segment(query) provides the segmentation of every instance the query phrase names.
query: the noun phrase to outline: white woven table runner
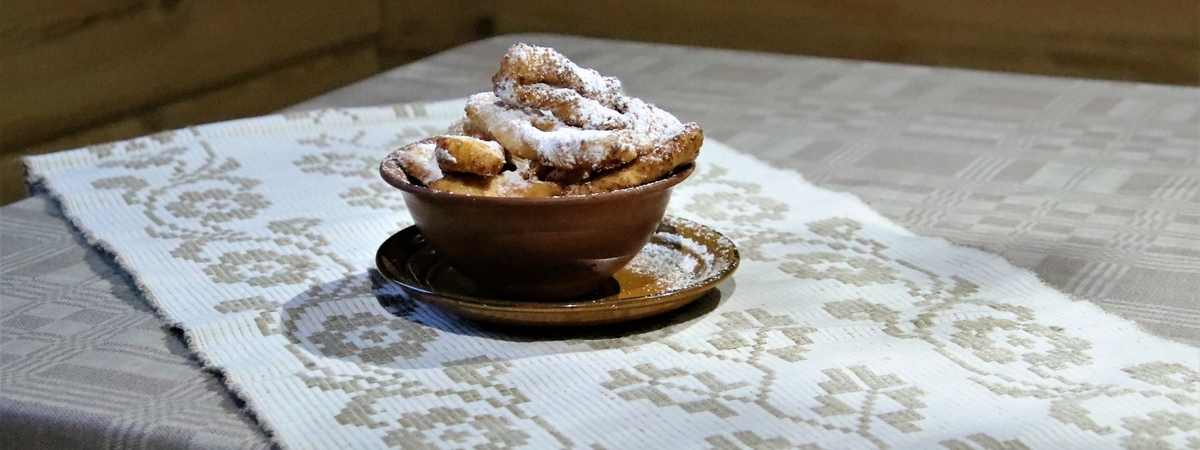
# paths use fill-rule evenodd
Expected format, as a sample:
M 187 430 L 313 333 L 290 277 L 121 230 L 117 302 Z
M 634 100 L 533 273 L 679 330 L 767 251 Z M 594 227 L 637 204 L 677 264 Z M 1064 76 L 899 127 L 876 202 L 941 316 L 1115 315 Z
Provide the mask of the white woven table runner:
M 740 270 L 713 295 L 670 319 L 676 324 L 588 338 L 521 337 L 472 326 L 407 300 L 372 275 L 374 252 L 386 237 L 411 223 L 399 194 L 377 178 L 377 162 L 394 147 L 440 131 L 462 112 L 462 100 L 434 104 L 311 111 L 214 124 L 28 159 L 32 179 L 43 182 L 88 239 L 113 253 L 164 317 L 184 330 L 190 345 L 211 369 L 219 370 L 277 442 L 287 448 L 449 447 L 460 448 L 907 448 L 987 449 L 1200 447 L 1200 350 L 1154 337 L 1084 301 L 1074 301 L 996 256 L 914 235 L 888 222 L 852 196 L 815 188 L 793 172 L 775 169 L 711 140 L 704 146 L 697 173 L 675 191 L 669 213 L 710 225 L 735 240 L 743 257 Z

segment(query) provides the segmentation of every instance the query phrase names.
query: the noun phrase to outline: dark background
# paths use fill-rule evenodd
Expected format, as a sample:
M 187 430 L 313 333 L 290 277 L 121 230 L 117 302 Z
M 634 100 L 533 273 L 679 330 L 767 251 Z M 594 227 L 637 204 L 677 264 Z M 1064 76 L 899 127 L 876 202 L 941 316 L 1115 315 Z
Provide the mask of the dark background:
M 445 0 L 1 0 L 0 15 L 0 205 L 25 197 L 19 155 L 66 149 L 190 125 L 266 113 L 444 49 L 489 36 L 524 32 L 547 32 L 690 45 L 1054 75 L 1190 85 L 1200 85 L 1200 0 L 790 0 L 611 0 L 578 2 L 542 0 Z

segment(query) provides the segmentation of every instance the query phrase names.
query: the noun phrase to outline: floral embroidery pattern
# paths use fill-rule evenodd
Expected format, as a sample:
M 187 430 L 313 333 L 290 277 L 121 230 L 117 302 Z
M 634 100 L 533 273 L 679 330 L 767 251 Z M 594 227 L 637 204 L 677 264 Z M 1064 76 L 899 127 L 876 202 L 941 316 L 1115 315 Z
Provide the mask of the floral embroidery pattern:
M 399 372 L 361 364 L 355 374 L 341 374 L 325 367 L 299 375 L 309 388 L 325 392 L 339 392 L 350 395 L 350 399 L 334 418 L 339 424 L 375 430 L 385 446 L 395 448 L 433 448 L 450 445 L 472 448 L 511 448 L 526 445 L 570 447 L 575 443 L 542 418 L 525 412 L 521 406 L 531 400 L 518 389 L 499 380 L 509 372 L 510 365 L 481 357 L 457 362 L 439 371 L 441 386 L 434 386 Z M 423 411 L 391 411 L 388 406 L 400 403 L 426 401 L 431 399 L 448 406 L 435 406 Z M 314 368 L 321 365 L 304 351 L 291 346 L 290 350 L 298 358 Z
M 235 158 L 218 156 L 210 146 L 202 144 L 196 147 L 173 147 L 126 160 L 104 163 L 103 167 L 120 167 L 137 171 L 149 169 L 171 173 L 165 181 L 155 186 L 145 179 L 130 175 L 98 179 L 92 182 L 94 188 L 122 190 L 121 196 L 128 205 L 138 207 L 151 224 L 145 227 L 146 234 L 154 238 L 178 242 L 169 254 L 180 259 L 203 264 L 201 271 L 216 283 L 245 283 L 251 286 L 266 287 L 284 284 L 293 285 L 314 281 L 310 274 L 319 268 L 318 258 L 326 259 L 349 270 L 351 266 L 327 248 L 329 242 L 311 230 L 320 220 L 305 218 L 269 222 L 266 226 L 271 236 L 256 236 L 226 224 L 252 219 L 272 204 L 266 197 L 254 191 L 262 181 L 235 174 L 241 166 Z M 262 244 L 270 242 L 273 248 L 263 248 Z
M 339 194 L 348 205 L 380 210 L 403 211 L 407 210 L 399 191 L 378 180 L 378 168 L 381 156 L 394 149 L 413 141 L 442 132 L 443 128 L 433 127 L 406 127 L 383 141 L 370 139 L 364 131 L 349 135 L 338 135 L 324 133 L 312 138 L 304 138 L 297 141 L 301 145 L 325 148 L 338 145 L 342 152 L 326 152 L 306 154 L 292 162 L 301 172 L 361 179 L 369 181 L 348 188 Z
M 1040 284 L 996 278 L 961 268 L 982 256 L 899 233 L 836 196 L 832 197 L 712 143 L 690 181 L 676 188 L 670 212 L 709 224 L 737 242 L 743 262 L 738 275 L 688 308 L 622 329 L 523 333 L 469 323 L 414 302 L 369 269 L 376 245 L 407 220 L 402 195 L 376 177 L 378 160 L 392 148 L 442 130 L 452 117 L 429 118 L 431 107 L 408 105 L 384 108 L 319 110 L 267 118 L 274 135 L 257 128 L 222 125 L 179 130 L 84 150 L 98 162 L 83 184 L 125 208 L 117 226 L 94 221 L 99 238 L 123 254 L 140 281 L 152 283 L 164 311 L 195 334 L 194 348 L 226 372 L 283 444 L 322 442 L 405 448 L 457 447 L 620 448 L 644 438 L 677 446 L 725 448 L 878 448 L 1019 449 L 1058 444 L 1053 436 L 1068 436 L 1084 445 L 1150 448 L 1200 447 L 1200 374 L 1192 358 L 1157 356 L 1112 363 L 1114 345 L 1045 305 L 1075 308 Z M 1027 433 L 994 424 L 994 411 L 1034 411 Z M 294 424 L 320 423 L 319 434 Z M 312 422 L 288 420 L 298 409 Z M 801 203 L 807 197 L 822 197 L 827 204 Z

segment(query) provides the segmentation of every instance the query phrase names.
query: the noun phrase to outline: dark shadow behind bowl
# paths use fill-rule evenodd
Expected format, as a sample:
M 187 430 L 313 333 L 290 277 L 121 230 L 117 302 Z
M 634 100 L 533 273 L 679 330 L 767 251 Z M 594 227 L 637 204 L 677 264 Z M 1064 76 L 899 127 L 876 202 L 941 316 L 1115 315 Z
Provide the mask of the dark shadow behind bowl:
M 388 156 L 379 167 L 383 180 L 400 190 L 416 226 L 434 250 L 459 272 L 485 285 L 529 299 L 561 299 L 591 292 L 599 287 L 633 258 L 648 242 L 664 215 L 673 187 L 691 175 L 695 166 L 689 164 L 658 181 L 631 188 L 593 195 L 544 198 L 518 198 L 469 196 L 436 191 L 411 183 L 393 157 Z

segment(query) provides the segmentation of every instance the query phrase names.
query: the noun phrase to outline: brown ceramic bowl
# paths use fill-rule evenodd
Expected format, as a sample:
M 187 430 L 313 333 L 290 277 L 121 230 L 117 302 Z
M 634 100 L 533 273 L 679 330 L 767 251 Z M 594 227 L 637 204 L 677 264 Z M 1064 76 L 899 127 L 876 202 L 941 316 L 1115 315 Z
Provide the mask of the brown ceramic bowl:
M 390 156 L 381 163 L 380 171 L 384 180 L 400 190 L 417 228 L 437 254 L 456 270 L 482 284 L 529 299 L 560 299 L 593 292 L 628 263 L 648 242 L 664 216 L 672 188 L 693 173 L 691 163 L 660 180 L 632 188 L 594 195 L 544 198 L 516 198 L 467 196 L 436 191 L 411 183 Z

